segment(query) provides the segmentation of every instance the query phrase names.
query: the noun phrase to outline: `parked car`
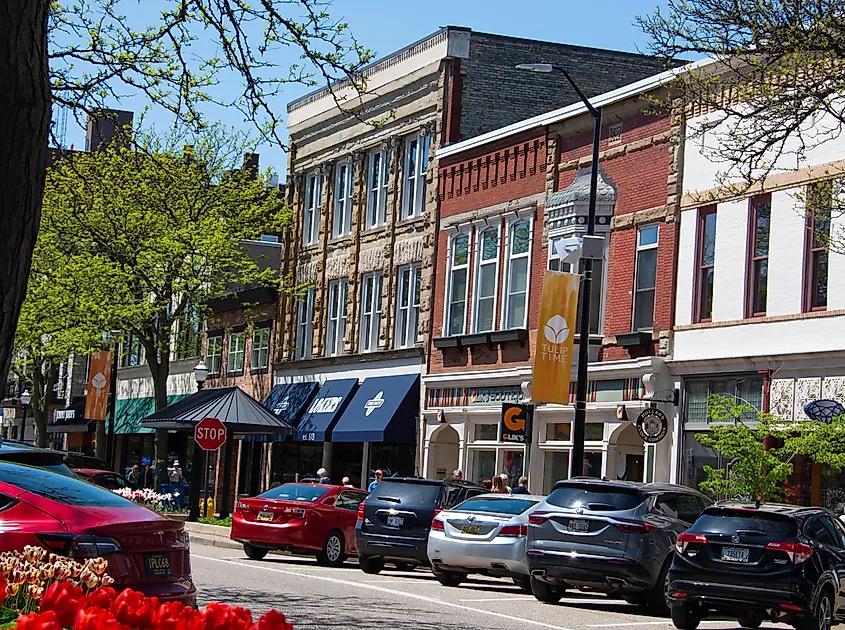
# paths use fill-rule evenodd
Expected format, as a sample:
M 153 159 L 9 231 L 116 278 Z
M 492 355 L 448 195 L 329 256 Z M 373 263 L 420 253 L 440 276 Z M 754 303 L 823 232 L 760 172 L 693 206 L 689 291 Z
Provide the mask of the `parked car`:
M 468 574 L 477 573 L 499 577 L 509 577 L 526 592 L 531 592 L 529 573 L 525 555 L 528 517 L 544 497 L 528 495 L 483 494 L 471 498 L 451 509 L 442 511 L 434 517 L 428 539 L 428 557 L 435 575 L 440 583 L 447 586 L 458 586 Z
M 0 439 L 0 461 L 14 462 L 43 468 L 64 475 L 73 477 L 74 473 L 64 462 L 66 452 L 44 449 L 22 442 L 12 440 Z
M 367 495 L 365 491 L 346 487 L 304 483 L 287 483 L 267 491 L 255 497 L 238 499 L 232 522 L 231 538 L 243 544 L 245 554 L 250 558 L 259 560 L 265 557 L 269 551 L 275 549 L 315 555 L 320 564 L 328 566 L 341 566 L 348 556 L 356 554 L 354 533 L 358 507 Z
M 120 474 L 109 470 L 81 468 L 76 468 L 72 470 L 76 475 L 84 479 L 109 490 L 113 490 L 125 488 L 130 488 L 135 489 L 137 486 Z
M 673 557 L 677 536 L 689 528 L 712 501 L 697 491 L 678 485 L 659 483 L 641 483 L 581 478 L 558 482 L 551 493 L 528 517 L 529 523 L 526 555 L 530 571 L 532 592 L 538 600 L 549 603 L 558 602 L 567 588 L 590 589 L 621 596 L 628 602 L 647 607 L 654 613 L 666 613 L 665 584 L 666 576 Z
M 170 519 L 127 500 L 109 491 L 74 477 L 39 468 L 0 461 L 0 544 L 0 551 L 21 550 L 27 545 L 39 545 L 54 553 L 78 559 L 101 556 L 108 560 L 108 572 L 115 581 L 115 588 L 132 588 L 165 601 L 179 601 L 187 605 L 195 605 L 196 591 L 191 576 L 188 537 L 182 522 Z
M 449 509 L 474 496 L 486 493 L 484 489 L 471 483 L 450 478 L 438 481 L 428 479 L 395 477 L 383 480 L 359 507 L 355 538 L 361 568 L 365 573 L 376 574 L 389 562 L 402 569 L 429 565 L 427 550 L 429 533 L 433 519 L 442 509 Z
M 109 470 L 109 465 L 105 460 L 92 456 L 73 451 L 57 451 L 63 454 L 65 464 L 72 469 L 77 468 L 103 470 Z
M 684 630 L 697 628 L 703 617 L 713 614 L 726 615 L 737 619 L 743 628 L 757 628 L 765 620 L 782 622 L 803 630 L 828 630 L 833 624 L 845 621 L 845 527 L 830 510 L 771 504 L 754 505 L 731 503 L 722 503 L 707 509 L 689 530 L 678 537 L 676 556 L 669 572 L 668 597 L 675 626 Z

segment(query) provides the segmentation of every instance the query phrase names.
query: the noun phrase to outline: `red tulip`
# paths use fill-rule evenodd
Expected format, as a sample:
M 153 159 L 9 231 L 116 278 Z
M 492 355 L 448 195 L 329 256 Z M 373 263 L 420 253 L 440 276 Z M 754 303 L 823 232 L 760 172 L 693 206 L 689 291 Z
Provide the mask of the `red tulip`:
M 155 628 L 155 618 L 160 604 L 156 598 L 148 598 L 138 591 L 127 589 L 117 595 L 110 608 L 115 619 L 122 624 L 140 630 L 145 630 Z
M 248 630 L 252 624 L 251 613 L 243 608 L 234 608 L 227 605 L 215 602 L 212 602 L 207 605 L 202 614 L 205 621 L 205 626 L 206 630 Z
M 283 614 L 275 610 L 270 610 L 261 617 L 251 630 L 293 630 L 293 626 L 288 622 Z
M 99 608 L 90 607 L 78 612 L 73 629 L 76 630 L 130 630 L 116 620 L 110 611 Z
M 53 611 L 39 613 L 32 613 L 18 618 L 16 628 L 19 630 L 62 630 L 62 626 L 59 622 L 57 614 Z
M 87 606 L 96 608 L 109 609 L 117 596 L 117 592 L 112 587 L 103 587 L 93 590 L 87 597 L 88 601 Z
M 85 593 L 80 587 L 67 582 L 55 582 L 48 587 L 41 600 L 40 605 L 40 612 L 53 611 L 58 616 L 58 620 L 63 628 L 71 628 L 78 611 L 85 608 L 87 599 Z

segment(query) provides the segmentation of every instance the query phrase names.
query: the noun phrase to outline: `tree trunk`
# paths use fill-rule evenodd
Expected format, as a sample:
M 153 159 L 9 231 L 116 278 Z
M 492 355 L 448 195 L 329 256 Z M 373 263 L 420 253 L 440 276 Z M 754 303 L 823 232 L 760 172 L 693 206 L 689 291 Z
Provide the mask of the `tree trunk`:
M 52 400 L 52 391 L 57 379 L 58 373 L 57 365 L 52 360 L 44 360 L 39 358 L 38 360 L 33 359 L 32 368 L 32 397 L 31 402 L 35 431 L 35 444 L 44 449 L 47 445 L 47 426 L 50 400 Z M 35 350 L 30 350 L 30 357 L 40 356 Z
M 169 374 L 169 350 L 163 350 L 159 353 L 154 344 L 145 341 L 144 344 L 148 359 L 148 364 L 153 381 L 156 412 L 167 406 L 167 382 Z M 170 482 L 167 472 L 168 445 L 167 430 L 156 429 L 155 452 L 157 485 Z
M 4 87 L 0 91 L 0 215 L 2 222 L 0 233 L 0 383 L 5 383 L 11 359 L 14 337 L 21 305 L 25 295 L 33 250 L 38 231 L 48 152 L 47 146 L 51 103 L 47 51 L 47 15 L 50 4 L 49 0 L 0 0 L 0 85 Z

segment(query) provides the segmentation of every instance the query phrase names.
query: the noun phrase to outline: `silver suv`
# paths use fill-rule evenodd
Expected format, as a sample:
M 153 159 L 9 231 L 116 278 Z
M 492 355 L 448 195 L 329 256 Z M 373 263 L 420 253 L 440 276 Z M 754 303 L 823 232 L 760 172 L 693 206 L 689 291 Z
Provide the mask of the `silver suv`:
M 552 492 L 529 517 L 528 535 L 526 552 L 533 594 L 539 601 L 557 603 L 567 588 L 590 589 L 621 596 L 628 602 L 647 607 L 656 614 L 666 614 L 665 587 L 667 571 L 673 560 L 676 537 L 691 526 L 711 500 L 695 490 L 674 484 L 628 482 L 581 478 L 558 482 Z

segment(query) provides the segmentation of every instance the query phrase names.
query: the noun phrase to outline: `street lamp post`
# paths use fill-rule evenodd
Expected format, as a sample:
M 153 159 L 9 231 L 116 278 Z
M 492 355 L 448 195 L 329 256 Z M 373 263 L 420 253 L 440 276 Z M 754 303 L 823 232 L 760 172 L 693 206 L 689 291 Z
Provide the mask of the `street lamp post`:
M 22 412 L 21 429 L 20 440 L 25 442 L 25 433 L 27 413 L 28 408 L 31 402 L 31 395 L 27 388 L 25 389 L 20 396 L 20 400 L 22 408 Z
M 582 286 L 582 295 L 580 315 L 579 348 L 577 370 L 575 413 L 572 435 L 573 446 L 571 466 L 572 476 L 581 476 L 583 472 L 588 375 L 587 368 L 588 361 L 592 274 L 593 262 L 590 257 L 584 257 L 584 276 Z M 517 69 L 541 73 L 561 72 L 565 77 L 593 117 L 594 127 L 587 226 L 586 235 L 594 236 L 597 195 L 599 152 L 601 133 L 602 108 L 593 106 L 566 70 L 559 66 L 546 63 L 517 64 Z
M 200 515 L 200 491 L 205 482 L 207 471 L 204 466 L 204 452 L 195 441 L 192 441 L 191 471 L 189 497 L 190 501 L 188 521 L 196 522 Z M 204 361 L 200 360 L 194 369 L 194 373 L 198 391 L 202 390 L 207 379 L 209 371 Z

